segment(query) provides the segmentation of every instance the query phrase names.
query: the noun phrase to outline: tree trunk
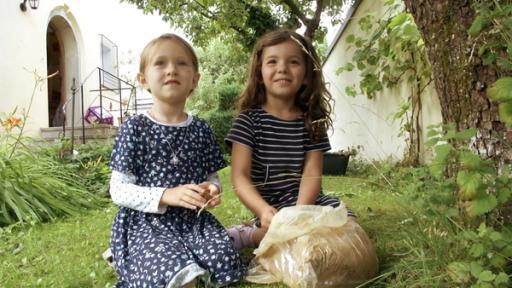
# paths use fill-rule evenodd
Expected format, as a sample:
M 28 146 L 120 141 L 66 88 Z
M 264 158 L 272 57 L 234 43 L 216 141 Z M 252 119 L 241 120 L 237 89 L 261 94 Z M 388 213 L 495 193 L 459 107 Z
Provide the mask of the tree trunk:
M 470 0 L 404 0 L 407 10 L 412 14 L 425 42 L 429 60 L 432 66 L 432 71 L 441 106 L 442 117 L 445 124 L 452 122 L 456 123 L 458 130 L 472 127 L 476 127 L 479 131 L 476 141 L 472 144 L 476 151 L 485 158 L 496 160 L 501 164 L 503 160 L 510 159 L 510 149 L 506 144 L 506 127 L 499 119 L 497 103 L 492 102 L 486 95 L 486 88 L 497 79 L 497 72 L 490 66 L 483 66 L 482 61 L 477 54 L 478 48 L 473 47 L 474 42 L 467 33 L 475 16 L 475 12 L 472 8 Z

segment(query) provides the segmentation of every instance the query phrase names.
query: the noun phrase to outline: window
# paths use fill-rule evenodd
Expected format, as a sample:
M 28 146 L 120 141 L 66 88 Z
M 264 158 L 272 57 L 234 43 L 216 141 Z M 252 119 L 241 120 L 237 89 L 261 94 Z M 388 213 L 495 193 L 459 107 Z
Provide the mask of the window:
M 102 86 L 108 89 L 119 89 L 120 84 L 118 80 L 119 73 L 118 64 L 118 46 L 105 36 L 100 34 L 101 38 L 101 68 L 105 71 L 102 71 L 102 79 L 100 79 Z

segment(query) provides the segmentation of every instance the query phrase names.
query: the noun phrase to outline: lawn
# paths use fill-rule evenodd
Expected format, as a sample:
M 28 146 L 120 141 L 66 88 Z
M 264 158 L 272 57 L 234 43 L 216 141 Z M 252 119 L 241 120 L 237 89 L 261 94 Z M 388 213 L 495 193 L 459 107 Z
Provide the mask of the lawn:
M 445 266 L 457 256 L 457 249 L 452 247 L 449 237 L 454 231 L 450 231 L 452 225 L 442 216 L 426 208 L 409 196 L 406 189 L 412 189 L 407 181 L 396 183 L 395 187 L 388 186 L 382 181 L 372 181 L 373 177 L 342 176 L 324 176 L 324 192 L 338 195 L 353 210 L 359 215 L 359 222 L 367 231 L 376 246 L 380 264 L 380 276 L 374 281 L 364 287 L 446 287 Z M 111 287 L 116 281 L 115 272 L 101 259 L 101 253 L 107 248 L 111 222 L 117 209 L 113 204 L 102 209 L 86 211 L 81 215 L 58 220 L 50 223 L 5 227 L 0 230 L 0 287 Z M 251 214 L 238 202 L 229 182 L 230 169 L 226 168 L 221 173 L 224 189 L 223 204 L 212 212 L 227 226 L 250 218 Z M 242 282 L 238 287 L 263 287 Z M 264 287 L 286 287 L 281 285 L 268 285 Z M 248 260 L 252 254 L 246 253 L 244 257 Z

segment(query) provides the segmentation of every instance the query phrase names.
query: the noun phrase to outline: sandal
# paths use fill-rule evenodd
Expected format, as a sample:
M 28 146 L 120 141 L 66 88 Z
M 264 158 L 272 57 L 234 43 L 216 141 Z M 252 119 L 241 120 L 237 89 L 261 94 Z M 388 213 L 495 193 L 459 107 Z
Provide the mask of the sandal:
M 255 248 L 258 246 L 253 242 L 252 236 L 256 228 L 251 226 L 241 225 L 235 225 L 227 229 L 227 233 L 231 240 L 235 249 L 237 250 L 241 250 L 245 248 Z

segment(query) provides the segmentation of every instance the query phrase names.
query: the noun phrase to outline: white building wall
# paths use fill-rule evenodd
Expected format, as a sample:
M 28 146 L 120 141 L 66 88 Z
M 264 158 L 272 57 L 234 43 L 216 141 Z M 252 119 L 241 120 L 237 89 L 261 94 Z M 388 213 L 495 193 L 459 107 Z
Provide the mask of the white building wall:
M 355 84 L 359 86 L 360 77 L 358 69 L 338 75 L 334 72 L 346 63 L 351 61 L 353 54 L 353 49 L 347 50 L 346 37 L 351 34 L 360 35 L 358 19 L 370 11 L 382 16 L 384 12 L 381 1 L 363 0 L 352 16 L 353 20 L 348 23 L 323 66 L 323 71 L 331 93 L 335 99 L 333 123 L 334 128 L 329 135 L 333 151 L 344 149 L 349 147 L 362 146 L 359 156 L 365 159 L 379 160 L 388 159 L 399 160 L 403 158 L 406 147 L 406 140 L 403 136 L 399 136 L 401 124 L 399 120 L 393 120 L 392 115 L 397 112 L 402 99 L 406 99 L 410 92 L 410 88 L 406 83 L 392 89 L 386 89 L 377 95 L 373 100 L 369 100 L 366 95 L 358 95 L 354 97 L 346 96 L 345 87 Z M 441 122 L 440 107 L 434 88 L 430 87 L 425 90 L 423 101 L 423 111 L 421 118 L 423 141 L 426 141 L 426 126 Z M 423 159 L 428 156 L 422 154 Z
M 28 108 L 35 82 L 32 70 L 43 76 L 47 74 L 46 49 L 46 35 L 48 24 L 53 16 L 61 16 L 69 25 L 74 39 L 66 37 L 65 42 L 76 41 L 76 53 L 66 53 L 66 61 L 76 63 L 76 72 L 67 71 L 65 82 L 66 88 L 70 90 L 72 79 L 76 73 L 77 86 L 97 67 L 101 67 L 100 33 L 104 35 L 116 43 L 119 49 L 119 61 L 125 55 L 132 55 L 135 65 L 120 68 L 120 75 L 126 74 L 135 75 L 133 69 L 137 69 L 136 63 L 143 47 L 149 40 L 163 33 L 170 32 L 169 24 L 163 22 L 156 16 L 148 16 L 134 6 L 124 3 L 120 4 L 118 0 L 42 0 L 37 11 L 27 7 L 27 11 L 22 12 L 19 7 L 21 1 L 8 0 L 0 2 L 0 119 L 17 107 L 19 116 L 22 110 Z M 43 85 L 36 89 L 25 131 L 27 135 L 36 136 L 40 134 L 40 128 L 48 127 L 48 107 L 47 82 L 43 80 Z M 85 88 L 86 94 L 86 108 L 91 105 L 97 94 L 86 91 L 97 87 L 97 83 L 87 83 Z

